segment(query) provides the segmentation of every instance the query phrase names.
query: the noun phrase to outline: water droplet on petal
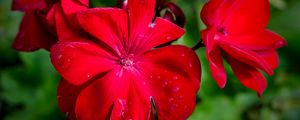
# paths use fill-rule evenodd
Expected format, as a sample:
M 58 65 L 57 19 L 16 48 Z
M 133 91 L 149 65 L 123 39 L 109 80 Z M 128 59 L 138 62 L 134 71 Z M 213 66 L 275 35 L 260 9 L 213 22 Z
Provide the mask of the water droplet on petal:
M 170 99 L 167 101 L 172 102 L 174 101 L 174 98 L 168 98 Z
M 183 99 L 183 96 L 181 95 L 180 94 L 179 99 Z
M 140 39 L 145 37 L 145 35 L 143 34 L 139 34 L 138 36 Z
M 177 92 L 181 89 L 179 87 L 175 87 L 172 89 L 173 92 Z
M 183 53 L 180 55 L 183 57 L 185 57 L 185 54 Z
M 288 42 L 286 42 L 282 40 L 277 42 L 276 41 L 275 46 L 276 48 L 280 48 L 288 44 L 286 43 Z
M 90 78 L 92 76 L 89 74 L 87 74 L 87 78 Z
M 188 106 L 186 104 L 184 107 L 184 112 L 187 113 L 188 113 Z
M 174 80 L 178 80 L 178 76 L 174 76 L 173 78 Z
M 150 28 L 154 28 L 156 24 L 155 23 L 151 23 L 147 26 Z
M 59 56 L 58 54 L 58 59 L 61 59 L 63 55 L 61 53 Z
M 219 40 L 220 38 L 220 36 L 218 35 L 214 35 L 213 39 L 215 40 Z
M 193 65 L 190 61 L 189 66 L 191 69 L 193 66 Z
M 171 40 L 171 37 L 169 36 L 165 39 L 170 40 Z
M 120 115 L 123 119 L 125 116 L 125 112 L 123 110 L 120 114 Z
M 168 85 L 168 81 L 166 79 L 163 83 L 163 87 L 166 87 Z

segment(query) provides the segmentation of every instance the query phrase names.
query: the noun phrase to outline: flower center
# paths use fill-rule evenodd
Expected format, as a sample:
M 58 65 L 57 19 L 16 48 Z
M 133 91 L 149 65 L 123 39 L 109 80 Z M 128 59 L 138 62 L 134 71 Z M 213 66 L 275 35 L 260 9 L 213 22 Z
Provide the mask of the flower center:
M 132 66 L 134 63 L 132 57 L 133 56 L 128 56 L 130 57 L 125 57 L 120 59 L 120 61 L 119 61 L 121 65 L 126 67 L 127 66 Z

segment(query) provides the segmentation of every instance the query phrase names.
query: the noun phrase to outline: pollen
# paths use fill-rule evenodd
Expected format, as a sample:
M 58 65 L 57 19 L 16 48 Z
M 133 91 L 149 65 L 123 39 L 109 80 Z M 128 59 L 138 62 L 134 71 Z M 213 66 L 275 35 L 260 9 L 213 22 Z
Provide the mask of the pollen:
M 133 64 L 133 60 L 128 57 L 127 58 L 123 58 L 120 60 L 120 64 L 123 66 L 132 66 Z

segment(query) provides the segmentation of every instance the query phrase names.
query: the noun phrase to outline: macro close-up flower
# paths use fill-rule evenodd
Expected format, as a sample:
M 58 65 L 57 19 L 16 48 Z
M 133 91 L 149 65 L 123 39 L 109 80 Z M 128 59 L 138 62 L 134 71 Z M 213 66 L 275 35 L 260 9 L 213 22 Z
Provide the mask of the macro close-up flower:
M 296 120 L 300 119 L 300 71 L 297 67 L 300 57 L 298 53 L 300 33 L 299 21 L 300 1 L 294 0 L 0 0 L 0 120 L 167 120 Z
M 273 75 L 273 71 L 278 65 L 278 57 L 276 52 L 276 48 L 280 48 L 286 45 L 285 40 L 280 36 L 266 28 L 270 17 L 270 7 L 269 0 L 209 0 L 202 9 L 201 18 L 207 27 L 206 29 L 201 32 L 202 39 L 206 47 L 206 54 L 209 64 L 212 76 L 216 81 L 220 88 L 224 88 L 226 83 L 226 74 L 223 63 L 222 56 L 228 62 L 239 81 L 245 86 L 255 91 L 261 96 L 267 86 L 266 79 L 260 71 L 261 70 L 269 75 Z
M 59 42 L 51 48 L 51 61 L 58 72 L 63 78 L 58 89 L 58 99 L 61 110 L 66 113 L 70 119 L 74 118 L 81 119 L 131 119 L 136 120 L 156 118 L 165 120 L 186 119 L 190 116 L 194 109 L 196 102 L 196 94 L 199 90 L 201 71 L 199 59 L 192 49 L 179 45 L 173 45 L 157 48 L 155 47 L 179 38 L 185 33 L 184 29 L 160 17 L 155 17 L 155 0 L 127 0 L 128 7 L 118 8 L 92 8 L 77 12 L 76 19 L 73 24 L 77 25 L 89 35 L 76 35 L 70 26 L 58 25 L 57 29 L 65 30 L 58 32 Z

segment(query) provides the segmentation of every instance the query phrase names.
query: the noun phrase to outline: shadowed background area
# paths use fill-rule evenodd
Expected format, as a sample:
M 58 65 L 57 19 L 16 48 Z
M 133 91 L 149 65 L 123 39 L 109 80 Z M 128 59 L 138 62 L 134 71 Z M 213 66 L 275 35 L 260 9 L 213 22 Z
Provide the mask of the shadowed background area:
M 205 55 L 205 48 L 201 48 L 196 51 L 201 60 L 202 68 L 202 77 L 201 88 L 198 95 L 196 108 L 189 120 L 260 120 L 300 120 L 300 71 L 299 66 L 300 57 L 298 44 L 300 46 L 300 0 L 270 0 L 272 12 L 268 28 L 281 35 L 290 43 L 285 47 L 278 50 L 280 58 L 280 64 L 278 68 L 275 72 L 274 76 L 268 77 L 268 86 L 262 98 L 257 97 L 256 93 L 242 86 L 233 74 L 229 66 L 226 65 L 228 80 L 226 87 L 222 90 L 217 85 L 210 75 L 209 68 Z M 21 12 L 11 11 L 10 8 L 12 0 L 0 0 L 0 120 L 54 120 L 65 119 L 64 115 L 58 110 L 56 98 L 56 89 L 60 78 L 52 66 L 49 59 L 49 53 L 44 50 L 39 50 L 31 53 L 17 52 L 10 47 L 16 35 L 23 14 Z M 187 23 L 185 27 L 187 32 L 184 36 L 172 44 L 183 44 L 192 47 L 200 40 L 200 30 L 206 27 L 200 22 L 199 13 L 206 0 L 173 0 L 173 2 L 179 5 L 183 10 L 187 19 Z M 115 0 L 91 0 L 91 6 L 115 6 Z

